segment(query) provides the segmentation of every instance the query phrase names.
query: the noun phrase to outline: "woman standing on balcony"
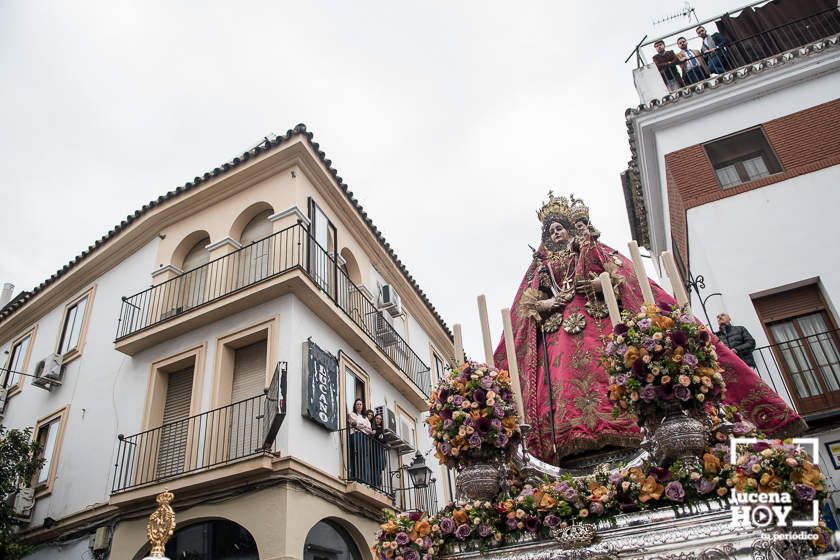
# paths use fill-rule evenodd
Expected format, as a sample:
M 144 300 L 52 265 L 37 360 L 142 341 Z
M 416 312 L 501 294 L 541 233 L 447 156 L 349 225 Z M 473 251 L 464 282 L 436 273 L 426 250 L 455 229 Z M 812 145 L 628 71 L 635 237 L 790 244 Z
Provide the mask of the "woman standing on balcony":
M 366 412 L 364 402 L 360 399 L 355 399 L 353 408 L 348 415 L 349 433 L 348 479 L 372 485 L 372 477 L 373 447 L 375 443 L 372 437 L 374 433 Z

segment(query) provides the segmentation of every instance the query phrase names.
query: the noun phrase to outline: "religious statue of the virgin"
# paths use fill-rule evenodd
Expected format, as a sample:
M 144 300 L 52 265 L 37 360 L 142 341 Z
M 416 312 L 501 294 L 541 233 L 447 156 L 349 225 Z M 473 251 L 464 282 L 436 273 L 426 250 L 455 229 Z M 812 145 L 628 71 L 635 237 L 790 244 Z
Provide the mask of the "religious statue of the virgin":
M 542 226 L 542 239 L 515 297 L 511 310 L 513 332 L 524 402 L 526 422 L 532 426 L 528 439 L 528 451 L 539 459 L 554 464 L 569 456 L 610 446 L 637 448 L 642 439 L 635 417 L 625 414 L 614 415 L 608 396 L 608 375 L 599 363 L 606 337 L 612 329 L 598 276 L 605 271 L 609 273 L 614 291 L 622 309 L 637 312 L 642 308 L 643 298 L 631 261 L 599 241 L 599 232 L 590 224 L 588 207 L 580 199 L 555 196 L 549 191 L 549 199 L 537 213 Z M 768 436 L 786 436 L 803 430 L 804 422 L 759 376 L 718 340 L 716 346 L 727 388 L 725 404 L 735 404 L 742 415 Z M 651 281 L 655 302 L 660 308 L 670 310 L 675 300 L 657 285 Z M 497 348 L 494 358 L 498 367 L 507 368 L 505 345 L 503 339 Z

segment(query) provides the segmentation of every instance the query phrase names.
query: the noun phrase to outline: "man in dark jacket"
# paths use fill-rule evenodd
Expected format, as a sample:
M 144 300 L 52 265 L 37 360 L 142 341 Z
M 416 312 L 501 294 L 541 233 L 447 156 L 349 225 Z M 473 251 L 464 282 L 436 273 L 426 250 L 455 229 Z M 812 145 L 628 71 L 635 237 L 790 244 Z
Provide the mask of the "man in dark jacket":
M 720 340 L 750 367 L 755 368 L 756 364 L 753 358 L 752 354 L 756 344 L 754 339 L 744 326 L 732 326 L 730 317 L 727 313 L 723 312 L 717 315 L 717 318 L 720 330 L 716 333 Z
M 701 52 L 705 60 L 710 72 L 720 74 L 732 68 L 727 47 L 728 43 L 726 39 L 717 31 L 710 36 L 702 25 L 695 30 L 702 42 Z

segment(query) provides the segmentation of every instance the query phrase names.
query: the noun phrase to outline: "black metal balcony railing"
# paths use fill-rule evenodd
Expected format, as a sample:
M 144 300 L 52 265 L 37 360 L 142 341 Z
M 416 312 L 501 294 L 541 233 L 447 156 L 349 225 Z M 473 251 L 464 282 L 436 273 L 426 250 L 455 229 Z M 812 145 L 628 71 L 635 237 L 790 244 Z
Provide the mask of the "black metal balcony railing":
M 436 482 L 432 478 L 427 485 L 422 487 L 414 486 L 405 466 L 401 464 L 398 453 L 388 445 L 361 432 L 344 429 L 340 431 L 346 439 L 347 449 L 346 473 L 347 480 L 362 483 L 392 498 L 395 503 L 395 507 L 401 511 L 426 511 L 433 515 L 437 512 Z
M 737 27 L 737 31 L 724 28 L 720 30 L 725 37 L 729 33 L 736 33 L 735 38 L 730 37 L 725 46 L 713 52 L 703 53 L 703 60 L 710 73 L 721 73 L 733 70 L 772 56 L 840 33 L 840 13 L 836 5 L 797 19 L 792 19 L 771 27 L 764 20 L 764 16 L 756 16 L 746 23 L 732 23 L 738 20 L 734 12 L 708 20 L 702 25 L 710 35 L 716 32 L 714 21 L 718 20 L 724 26 Z M 637 67 L 645 66 L 648 55 L 655 54 L 654 43 L 660 40 L 664 41 L 666 50 L 680 51 L 676 41 L 682 36 L 686 37 L 688 49 L 702 51 L 702 40 L 695 32 L 696 24 L 666 36 L 651 40 L 645 40 L 635 48 Z M 675 64 L 668 68 L 659 68 L 670 79 L 681 78 L 685 86 L 701 77 L 708 77 L 708 73 L 700 70 L 689 76 L 686 71 L 687 66 Z M 755 8 L 758 15 L 764 5 L 771 2 L 765 1 L 753 3 L 749 8 Z
M 429 368 L 395 329 L 391 322 L 339 266 L 334 256 L 315 241 L 303 225 L 296 224 L 220 258 L 129 297 L 123 297 L 117 332 L 117 341 L 144 330 L 296 269 L 306 272 L 320 290 L 329 296 L 335 303 L 418 388 L 427 396 L 432 392 Z
M 840 410 L 840 350 L 838 346 L 840 331 L 832 330 L 788 341 L 755 348 L 753 355 L 759 375 L 779 394 L 786 398 L 796 409 L 799 414 L 804 416 L 828 412 L 834 409 Z

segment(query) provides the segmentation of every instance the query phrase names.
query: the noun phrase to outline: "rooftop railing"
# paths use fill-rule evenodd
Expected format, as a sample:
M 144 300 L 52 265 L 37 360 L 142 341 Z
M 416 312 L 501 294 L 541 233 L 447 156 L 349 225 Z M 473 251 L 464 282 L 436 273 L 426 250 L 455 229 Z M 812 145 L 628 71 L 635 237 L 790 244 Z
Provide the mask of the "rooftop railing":
M 392 321 L 339 266 L 335 256 L 316 242 L 302 224 L 297 224 L 136 294 L 123 298 L 117 330 L 117 341 L 203 307 L 294 270 L 303 270 L 321 290 L 363 331 L 400 371 L 406 374 L 426 397 L 431 393 L 430 369 L 393 327 Z
M 834 412 L 840 413 L 840 336 L 840 331 L 832 330 L 792 340 L 756 348 L 753 353 L 758 373 L 779 394 L 786 398 L 802 416 L 824 415 Z
M 685 37 L 690 51 L 704 51 L 703 40 L 696 34 L 696 29 L 702 25 L 710 36 L 718 32 L 725 41 L 723 46 L 712 52 L 703 52 L 702 61 L 698 60 L 703 70 L 687 75 L 686 66 L 679 63 L 660 69 L 669 78 L 673 77 L 687 85 L 712 73 L 720 74 L 819 40 L 840 33 L 840 13 L 836 2 L 810 2 L 806 5 L 788 2 L 784 5 L 768 0 L 762 0 L 715 17 L 696 23 L 672 33 L 651 39 L 645 37 L 629 56 L 635 56 L 638 69 L 646 65 L 656 52 L 653 44 L 663 40 L 666 50 L 681 51 L 677 43 L 678 38 Z

